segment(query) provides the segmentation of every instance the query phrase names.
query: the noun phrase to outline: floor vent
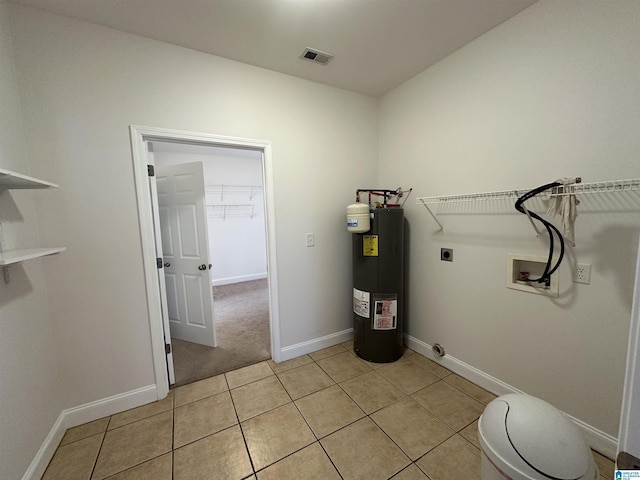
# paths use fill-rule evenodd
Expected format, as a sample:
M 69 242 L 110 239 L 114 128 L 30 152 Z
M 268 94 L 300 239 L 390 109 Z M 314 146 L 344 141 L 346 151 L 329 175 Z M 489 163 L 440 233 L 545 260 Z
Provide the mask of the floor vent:
M 314 62 L 322 65 L 326 65 L 333 57 L 333 55 L 313 49 L 307 47 L 303 52 L 300 58 Z

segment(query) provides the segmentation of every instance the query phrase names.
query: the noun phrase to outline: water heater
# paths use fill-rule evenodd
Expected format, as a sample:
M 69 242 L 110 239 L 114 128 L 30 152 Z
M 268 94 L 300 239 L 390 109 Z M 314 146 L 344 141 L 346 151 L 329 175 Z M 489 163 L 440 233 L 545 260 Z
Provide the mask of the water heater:
M 403 355 L 403 306 L 404 252 L 404 210 L 398 206 L 389 206 L 386 202 L 376 208 L 368 209 L 369 230 L 353 233 L 353 297 L 354 351 L 360 357 L 369 361 L 382 363 L 395 361 Z

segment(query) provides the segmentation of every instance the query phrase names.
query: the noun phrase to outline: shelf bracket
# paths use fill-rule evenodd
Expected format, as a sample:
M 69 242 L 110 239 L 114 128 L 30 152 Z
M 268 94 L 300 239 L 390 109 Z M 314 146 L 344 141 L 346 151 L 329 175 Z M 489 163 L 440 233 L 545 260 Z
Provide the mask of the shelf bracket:
M 443 225 L 440 223 L 436 216 L 426 203 L 425 204 L 424 200 L 420 199 L 422 203 L 434 220 L 438 225 L 440 227 L 440 231 L 443 231 L 444 229 Z
M 2 267 L 3 271 L 3 275 L 4 283 L 9 285 L 10 281 L 9 266 L 4 266 Z

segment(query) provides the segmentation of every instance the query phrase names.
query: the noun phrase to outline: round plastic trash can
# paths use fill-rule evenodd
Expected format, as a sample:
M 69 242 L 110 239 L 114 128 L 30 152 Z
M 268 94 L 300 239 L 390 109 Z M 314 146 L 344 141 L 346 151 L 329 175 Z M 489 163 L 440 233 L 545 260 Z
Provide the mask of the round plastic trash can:
M 498 397 L 489 403 L 480 418 L 478 426 L 478 435 L 482 451 L 481 470 L 481 480 L 597 480 L 598 473 L 591 450 L 575 424 L 556 408 L 540 399 L 524 394 L 508 394 Z

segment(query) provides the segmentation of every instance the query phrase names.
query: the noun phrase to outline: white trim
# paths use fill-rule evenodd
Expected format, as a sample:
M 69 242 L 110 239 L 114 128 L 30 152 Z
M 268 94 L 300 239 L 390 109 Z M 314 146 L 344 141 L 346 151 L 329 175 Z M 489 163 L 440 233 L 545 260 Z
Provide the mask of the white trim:
M 147 160 L 145 141 L 182 142 L 188 144 L 203 144 L 224 147 L 248 148 L 262 151 L 265 201 L 265 224 L 267 239 L 267 253 L 269 289 L 271 342 L 271 350 L 274 361 L 280 361 L 280 343 L 275 230 L 275 211 L 273 189 L 273 178 L 271 154 L 271 143 L 266 141 L 166 129 L 131 125 L 130 130 L 135 183 L 138 206 L 143 266 L 147 297 L 155 379 L 157 388 L 157 399 L 165 398 L 169 390 L 162 323 L 160 296 L 158 290 L 157 269 L 155 263 L 155 252 L 151 203 L 148 192 L 146 164 Z
M 638 425 L 640 418 L 638 411 L 640 407 L 640 246 L 639 244 L 636 266 L 633 300 L 630 322 L 627 356 L 619 430 L 619 442 L 616 454 L 625 451 L 636 457 L 640 455 L 640 432 L 638 432 Z
M 351 340 L 353 337 L 353 328 L 342 331 L 286 347 L 283 347 L 281 351 L 281 361 L 285 361 L 326 348 Z
M 495 378 L 448 354 L 443 357 L 437 357 L 433 354 L 431 346 L 405 333 L 404 337 L 406 346 L 470 381 L 494 394 L 499 395 L 510 393 L 525 393 L 518 389 Z M 581 431 L 590 447 L 609 458 L 615 458 L 616 452 L 617 442 L 616 438 L 566 413 L 564 414 L 575 423 Z
M 157 389 L 155 384 L 141 388 L 64 410 L 60 414 L 21 480 L 37 480 L 41 478 L 60 443 L 67 429 L 133 408 L 150 403 L 157 400 Z
M 231 284 L 263 279 L 268 278 L 268 273 L 266 272 L 252 274 L 242 275 L 232 277 L 228 277 L 216 279 L 211 282 L 212 286 L 218 286 Z
M 43 475 L 56 450 L 66 431 L 64 413 L 61 413 L 29 466 L 21 480 L 39 480 Z

